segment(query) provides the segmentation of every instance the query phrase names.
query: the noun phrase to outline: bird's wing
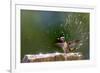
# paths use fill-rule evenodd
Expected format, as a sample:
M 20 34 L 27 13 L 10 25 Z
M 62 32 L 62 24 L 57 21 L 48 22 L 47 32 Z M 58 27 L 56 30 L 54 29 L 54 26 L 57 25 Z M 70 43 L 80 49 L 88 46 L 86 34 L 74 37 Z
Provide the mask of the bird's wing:
M 64 43 L 56 43 L 56 47 L 57 46 L 61 48 L 64 46 Z
M 82 42 L 79 41 L 81 40 L 73 40 L 75 41 L 70 41 L 68 42 L 69 48 L 80 48 L 81 45 L 82 47 Z

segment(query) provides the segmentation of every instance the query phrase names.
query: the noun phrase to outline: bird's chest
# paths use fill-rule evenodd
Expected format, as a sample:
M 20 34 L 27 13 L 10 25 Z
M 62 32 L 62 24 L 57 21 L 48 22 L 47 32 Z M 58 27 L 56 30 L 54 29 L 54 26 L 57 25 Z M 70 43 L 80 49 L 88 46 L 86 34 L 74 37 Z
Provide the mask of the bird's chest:
M 67 48 L 68 45 L 65 41 L 63 44 L 63 48 Z

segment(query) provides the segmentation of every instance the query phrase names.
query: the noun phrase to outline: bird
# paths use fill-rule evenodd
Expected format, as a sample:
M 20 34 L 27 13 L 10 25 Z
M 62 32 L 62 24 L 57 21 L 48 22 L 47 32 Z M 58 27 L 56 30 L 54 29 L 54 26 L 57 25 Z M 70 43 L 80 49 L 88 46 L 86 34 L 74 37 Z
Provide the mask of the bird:
M 56 39 L 58 40 L 56 44 L 56 45 L 61 48 L 62 48 L 63 51 L 65 56 L 65 60 L 67 60 L 66 55 L 66 54 L 75 50 L 76 48 L 77 50 L 76 46 L 79 44 L 80 40 L 68 41 L 66 41 L 64 36 L 62 36 Z
M 56 45 L 61 48 L 63 49 L 64 53 L 70 52 L 68 50 L 69 47 L 67 41 L 64 40 L 66 39 L 62 36 L 56 39 L 58 40 L 56 44 Z
M 64 36 L 62 36 L 56 39 L 59 41 L 55 44 L 59 47 L 62 48 L 63 52 L 64 50 L 64 54 L 65 60 L 67 60 L 66 53 L 70 52 L 69 51 L 68 48 L 68 44 L 65 40 Z

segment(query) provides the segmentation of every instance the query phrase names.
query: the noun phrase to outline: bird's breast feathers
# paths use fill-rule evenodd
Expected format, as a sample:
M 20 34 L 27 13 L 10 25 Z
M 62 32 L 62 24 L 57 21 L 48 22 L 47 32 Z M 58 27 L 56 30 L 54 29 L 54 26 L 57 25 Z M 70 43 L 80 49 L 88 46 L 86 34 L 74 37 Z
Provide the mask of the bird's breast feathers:
M 67 48 L 68 45 L 65 41 L 64 44 L 64 48 Z

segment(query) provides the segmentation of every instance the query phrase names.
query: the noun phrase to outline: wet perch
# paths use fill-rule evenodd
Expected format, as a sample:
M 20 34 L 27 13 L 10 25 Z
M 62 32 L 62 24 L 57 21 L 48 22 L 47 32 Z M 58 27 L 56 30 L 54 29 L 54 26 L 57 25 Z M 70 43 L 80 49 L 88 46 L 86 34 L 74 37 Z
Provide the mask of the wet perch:
M 43 54 L 29 55 L 25 55 L 22 62 L 24 63 L 28 63 L 33 62 L 31 63 L 38 62 L 44 62 L 57 61 L 63 61 L 67 60 L 65 61 L 70 60 L 68 61 L 75 60 L 80 60 L 84 57 L 83 56 L 80 52 L 75 53 L 71 52 L 73 53 L 66 53 L 68 54 L 60 53 L 55 53 Z M 65 59 L 66 56 L 67 59 Z

